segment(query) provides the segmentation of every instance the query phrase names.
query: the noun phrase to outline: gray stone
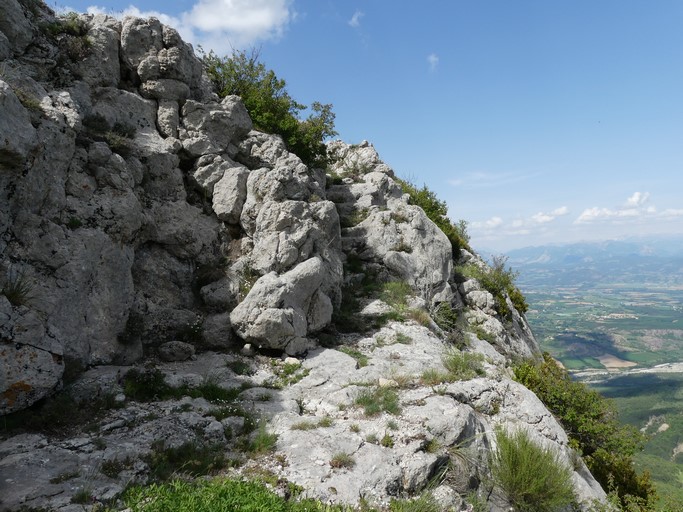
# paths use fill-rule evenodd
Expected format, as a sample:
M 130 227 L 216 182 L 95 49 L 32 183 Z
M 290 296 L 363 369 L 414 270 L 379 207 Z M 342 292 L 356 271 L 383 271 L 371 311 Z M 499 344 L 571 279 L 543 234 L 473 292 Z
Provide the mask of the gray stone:
M 175 340 L 174 341 L 166 342 L 159 346 L 158 351 L 159 356 L 163 361 L 170 362 L 187 360 L 194 356 L 195 352 L 194 346 L 188 343 Z
M 331 319 L 331 311 L 322 311 L 330 315 L 326 318 L 313 317 L 310 308 L 324 277 L 322 258 L 314 257 L 298 265 L 280 276 L 272 272 L 260 278 L 254 285 L 244 300 L 231 312 L 230 317 L 234 328 L 238 335 L 247 342 L 251 342 L 263 347 L 285 349 L 290 342 L 300 343 L 300 338 L 305 338 L 308 333 L 313 331 L 312 327 L 327 324 Z
M 232 330 L 231 319 L 229 313 L 220 313 L 222 314 L 210 315 L 205 319 L 202 327 L 203 341 L 207 347 L 217 349 L 227 349 L 233 347 L 234 337 Z
M 13 51 L 18 54 L 22 52 L 31 42 L 33 35 L 33 30 L 31 24 L 24 14 L 21 4 L 16 0 L 4 0 L 2 8 L 2 16 L 0 16 L 0 31 L 6 36 Z
M 121 32 L 121 57 L 123 61 L 134 69 L 149 55 L 156 55 L 163 48 L 162 29 L 161 23 L 155 18 L 144 19 L 128 17 L 123 20 Z
M 181 101 L 187 99 L 190 94 L 189 86 L 183 82 L 177 80 L 161 78 L 156 80 L 149 80 L 143 83 L 140 87 L 140 92 L 143 97 L 160 100 L 168 100 Z
M 247 183 L 249 172 L 247 169 L 241 166 L 235 166 L 225 170 L 222 177 L 217 181 L 213 188 L 212 207 L 218 218 L 231 224 L 238 224 L 240 220 L 241 212 L 247 196 Z
M 226 150 L 231 141 L 238 141 L 245 137 L 251 128 L 251 121 L 242 102 L 234 96 L 230 99 L 219 104 L 205 104 L 190 100 L 185 103 L 182 110 L 182 128 L 179 133 L 183 146 L 187 151 L 196 156 L 212 153 L 220 153 Z
M 157 122 L 159 131 L 163 136 L 176 138 L 178 137 L 179 117 L 179 106 L 177 101 L 171 100 L 160 100 L 159 102 L 157 114 Z
M 119 22 L 113 18 L 102 15 L 96 15 L 89 21 L 87 37 L 91 44 L 90 49 L 83 60 L 77 63 L 77 69 L 83 80 L 92 87 L 116 87 L 120 79 L 120 69 L 119 52 L 121 27 Z
M 0 80 L 0 166 L 19 173 L 29 152 L 37 142 L 37 133 L 31 122 L 29 114 L 22 105 L 12 89 L 8 84 Z

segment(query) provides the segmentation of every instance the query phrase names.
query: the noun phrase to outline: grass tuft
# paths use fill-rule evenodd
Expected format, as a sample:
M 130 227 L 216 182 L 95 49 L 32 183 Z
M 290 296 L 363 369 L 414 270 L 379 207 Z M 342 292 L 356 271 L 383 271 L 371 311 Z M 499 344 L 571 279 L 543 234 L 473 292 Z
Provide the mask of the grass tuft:
M 541 512 L 559 510 L 570 505 L 575 499 L 572 483 L 572 470 L 561 462 L 557 453 L 551 449 L 542 447 L 533 442 L 526 431 L 520 430 L 511 434 L 499 429 L 496 433 L 497 446 L 490 460 L 490 465 L 493 481 L 505 494 L 515 509 L 531 512 Z
M 399 398 L 397 393 L 393 389 L 381 387 L 363 390 L 355 400 L 355 404 L 364 408 L 364 413 L 368 416 L 375 416 L 383 412 L 395 415 L 399 414 L 401 410 L 399 403 Z

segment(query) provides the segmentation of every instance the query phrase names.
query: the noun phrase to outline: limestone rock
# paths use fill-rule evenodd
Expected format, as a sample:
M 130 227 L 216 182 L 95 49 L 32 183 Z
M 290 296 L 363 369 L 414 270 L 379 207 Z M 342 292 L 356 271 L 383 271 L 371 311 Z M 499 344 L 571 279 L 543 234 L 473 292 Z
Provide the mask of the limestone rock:
M 6 37 L 12 49 L 16 53 L 22 53 L 32 40 L 33 33 L 32 26 L 24 14 L 21 4 L 16 0 L 4 0 L 2 8 L 2 15 L 0 18 L 0 30 Z
M 247 193 L 247 183 L 249 171 L 245 168 L 236 166 L 226 170 L 220 180 L 217 181 L 213 190 L 212 207 L 218 218 L 231 224 L 238 224 Z
M 298 265 L 291 270 L 279 276 L 274 272 L 267 274 L 259 279 L 242 302 L 231 312 L 230 316 L 234 329 L 242 339 L 266 348 L 286 349 L 289 344 L 306 336 L 322 325 L 326 325 L 331 319 L 331 308 L 320 304 L 326 302 L 324 294 L 319 289 L 323 281 L 324 271 L 322 258 L 314 257 Z
M 24 409 L 54 391 L 59 386 L 64 368 L 63 347 L 57 342 L 45 331 L 44 322 L 39 319 L 35 313 L 25 308 L 14 308 L 4 296 L 0 295 L 0 415 Z
M 204 345 L 210 348 L 217 349 L 227 349 L 233 346 L 234 337 L 229 313 L 220 313 L 222 314 L 212 315 L 206 318 L 203 324 L 202 331 Z
M 18 172 L 30 151 L 37 144 L 36 129 L 32 126 L 29 114 L 22 105 L 12 89 L 7 83 L 0 80 L 0 166 Z
M 92 87 L 114 87 L 118 85 L 121 73 L 120 68 L 119 54 L 121 25 L 118 21 L 111 17 L 103 15 L 95 15 L 88 24 L 88 30 L 87 37 L 91 44 L 89 51 L 83 60 L 77 64 L 77 69 L 83 80 Z
M 176 101 L 180 100 L 184 100 L 188 98 L 190 94 L 189 86 L 183 82 L 171 79 L 159 79 L 155 80 L 149 80 L 143 83 L 140 88 L 140 91 L 143 97 L 161 100 L 172 100 Z
M 179 106 L 177 101 L 169 100 L 160 100 L 157 113 L 157 120 L 159 131 L 163 136 L 176 138 L 178 137 L 179 117 Z
M 129 17 L 124 19 L 121 31 L 121 57 L 124 62 L 135 69 L 149 55 L 158 53 L 163 47 L 163 38 L 162 25 L 159 20 L 154 18 L 144 19 Z
M 242 102 L 234 97 L 228 97 L 220 103 L 205 104 L 190 100 L 185 103 L 182 110 L 182 128 L 180 132 L 180 138 L 186 150 L 196 156 L 212 153 L 221 153 L 225 151 L 231 141 L 237 142 L 251 130 L 251 121 Z
M 195 347 L 188 343 L 183 342 L 176 340 L 174 340 L 161 344 L 158 349 L 159 356 L 162 360 L 167 362 L 184 361 L 189 359 L 195 355 Z
M 265 202 L 256 221 L 256 230 L 253 236 L 254 246 L 251 259 L 253 267 L 261 272 L 275 271 L 280 273 L 291 268 L 296 264 L 317 255 L 321 255 L 325 263 L 326 271 L 324 278 L 326 293 L 336 296 L 339 294 L 338 287 L 342 277 L 341 246 L 339 228 L 339 220 L 333 203 L 326 201 L 308 203 L 301 201 L 286 200 L 281 202 L 271 201 Z

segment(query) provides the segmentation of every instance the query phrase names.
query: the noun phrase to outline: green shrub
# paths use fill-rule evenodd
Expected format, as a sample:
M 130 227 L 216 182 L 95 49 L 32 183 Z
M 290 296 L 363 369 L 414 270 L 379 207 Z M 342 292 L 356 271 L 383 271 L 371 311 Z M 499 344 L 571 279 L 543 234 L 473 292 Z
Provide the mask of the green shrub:
M 440 302 L 434 309 L 431 315 L 435 323 L 443 330 L 447 332 L 450 332 L 457 328 L 458 324 L 458 311 L 452 307 L 448 302 Z
M 293 99 L 286 90 L 286 82 L 279 78 L 260 61 L 257 50 L 250 53 L 234 50 L 231 56 L 220 57 L 212 51 L 203 54 L 202 59 L 207 73 L 220 97 L 234 94 L 241 96 L 256 129 L 269 133 L 280 134 L 291 152 L 299 156 L 308 167 L 324 168 L 327 163 L 327 151 L 324 140 L 337 134 L 334 128 L 334 115 L 331 105 L 313 102 L 310 108 L 311 114 L 303 121 L 299 116 L 306 107 Z
M 571 469 L 562 463 L 557 454 L 551 448 L 544 448 L 534 443 L 527 432 L 522 430 L 509 434 L 499 429 L 496 433 L 497 444 L 490 461 L 490 468 L 493 481 L 503 492 L 517 511 L 532 512 L 547 512 L 558 511 L 573 503 L 575 499 L 573 491 Z
M 453 224 L 448 217 L 448 211 L 446 202 L 438 199 L 435 193 L 429 190 L 425 184 L 421 189 L 408 181 L 395 178 L 405 193 L 409 195 L 411 204 L 421 207 L 429 219 L 436 224 L 439 229 L 446 235 L 451 244 L 454 259 L 458 259 L 461 247 L 469 250 L 469 236 L 466 231 L 467 225 L 467 221 L 461 220 L 456 224 Z
M 463 267 L 460 270 L 465 277 L 474 278 L 488 291 L 493 295 L 496 301 L 496 310 L 501 317 L 510 319 L 512 313 L 507 304 L 506 295 L 509 296 L 515 308 L 521 314 L 528 312 L 528 305 L 523 295 L 515 285 L 515 280 L 519 274 L 510 268 L 506 268 L 507 257 L 503 256 L 494 256 L 491 267 L 484 269 L 474 264 L 470 264 Z
M 633 464 L 633 454 L 643 448 L 645 436 L 633 427 L 620 424 L 613 404 L 598 393 L 579 382 L 573 381 L 567 371 L 560 367 L 548 353 L 544 353 L 542 363 L 526 362 L 514 368 L 515 379 L 534 392 L 552 413 L 558 418 L 573 445 L 582 455 L 588 467 L 605 490 L 616 491 L 624 506 L 635 500 L 643 503 L 641 510 L 650 510 L 656 501 L 656 492 L 647 472 L 638 476 Z

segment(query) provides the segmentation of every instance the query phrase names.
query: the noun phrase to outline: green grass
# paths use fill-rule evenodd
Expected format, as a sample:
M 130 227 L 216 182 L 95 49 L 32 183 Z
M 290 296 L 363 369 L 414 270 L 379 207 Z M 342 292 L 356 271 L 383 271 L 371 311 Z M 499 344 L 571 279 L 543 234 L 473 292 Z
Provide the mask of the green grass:
M 220 446 L 208 445 L 203 445 L 196 442 L 188 442 L 176 447 L 166 447 L 162 439 L 153 443 L 151 452 L 144 458 L 149 466 L 151 479 L 157 481 L 164 481 L 179 474 L 183 474 L 195 477 L 213 473 L 227 466 L 228 462 Z
M 268 489 L 265 484 L 255 481 L 245 481 L 233 479 L 216 479 L 212 480 L 198 480 L 190 482 L 177 480 L 168 483 L 151 485 L 146 487 L 133 487 L 124 493 L 123 504 L 133 512 L 294 512 L 350 512 L 352 508 L 339 505 L 327 505 L 310 499 L 300 500 L 287 500 Z
M 485 371 L 483 365 L 484 358 L 483 354 L 477 353 L 462 352 L 455 350 L 450 350 L 443 356 L 443 363 L 452 380 L 469 380 L 476 377 L 485 375 Z
M 364 354 L 356 349 L 346 346 L 341 346 L 338 350 L 354 358 L 357 362 L 359 367 L 363 367 L 367 366 L 369 362 L 369 358 Z
M 331 467 L 337 469 L 341 468 L 350 469 L 355 466 L 355 461 L 351 455 L 344 452 L 340 452 L 335 454 L 334 454 L 329 463 Z
M 376 387 L 370 389 L 366 389 L 362 391 L 355 400 L 355 404 L 364 408 L 364 413 L 368 416 L 375 416 L 385 412 L 395 415 L 399 414 L 401 410 L 398 395 L 392 388 Z
M 276 447 L 278 437 L 277 434 L 268 432 L 266 422 L 262 420 L 258 424 L 257 431 L 248 445 L 248 451 L 253 455 L 262 455 L 274 451 Z
M 490 467 L 493 480 L 517 510 L 527 512 L 549 512 L 562 510 L 574 501 L 572 478 L 572 471 L 560 461 L 559 456 L 551 449 L 542 447 L 534 443 L 526 432 L 522 430 L 509 434 L 499 429 L 496 434 L 497 445 L 490 460 Z

